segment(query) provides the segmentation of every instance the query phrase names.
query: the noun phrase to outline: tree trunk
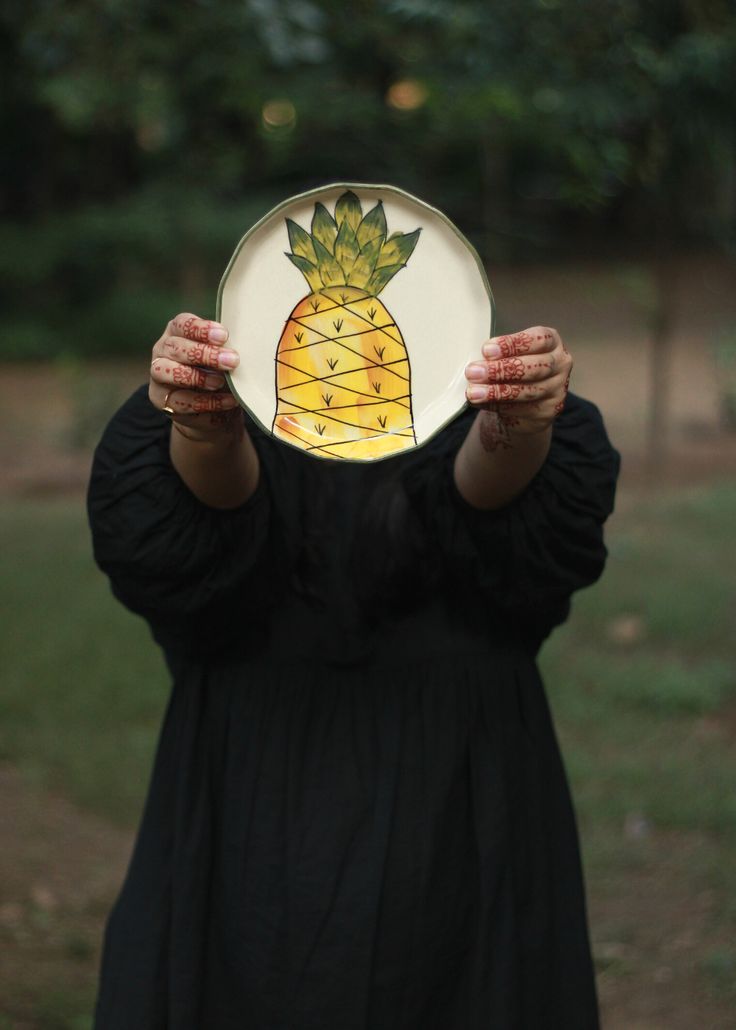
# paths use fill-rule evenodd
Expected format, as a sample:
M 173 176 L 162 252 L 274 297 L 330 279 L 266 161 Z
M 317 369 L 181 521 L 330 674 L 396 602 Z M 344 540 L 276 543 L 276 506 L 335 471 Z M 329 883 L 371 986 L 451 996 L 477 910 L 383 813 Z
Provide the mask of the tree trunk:
M 487 131 L 479 139 L 481 183 L 480 214 L 482 223 L 483 241 L 483 258 L 486 265 L 504 258 L 505 245 L 499 236 L 499 224 L 508 205 L 507 176 L 507 166 L 505 146 L 499 138 L 493 140 Z
M 671 395 L 672 389 L 674 304 L 677 296 L 677 281 L 678 271 L 676 261 L 665 244 L 661 242 L 652 267 L 653 297 L 650 332 L 649 389 L 650 400 L 648 414 L 647 439 L 647 460 L 651 474 L 656 475 L 665 468 L 668 459 L 671 431 Z

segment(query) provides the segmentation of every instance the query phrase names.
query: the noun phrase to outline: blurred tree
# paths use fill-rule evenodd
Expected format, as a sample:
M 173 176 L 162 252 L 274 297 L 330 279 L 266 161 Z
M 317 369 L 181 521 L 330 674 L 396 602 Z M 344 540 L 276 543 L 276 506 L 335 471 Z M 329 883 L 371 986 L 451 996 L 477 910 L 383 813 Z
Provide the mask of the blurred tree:
M 574 247 L 602 255 L 634 245 L 651 257 L 660 283 L 669 287 L 669 255 L 683 239 L 733 244 L 736 221 L 736 9 L 730 0 L 523 0 L 510 5 L 464 0 L 204 0 L 162 6 L 150 0 L 69 0 L 62 9 L 51 0 L 26 0 L 0 12 L 0 76 L 4 148 L 0 152 L 0 264 L 6 355 L 51 354 L 61 349 L 112 354 L 150 337 L 170 309 L 186 304 L 212 310 L 213 286 L 241 233 L 276 200 L 307 186 L 338 180 L 391 181 L 447 209 L 488 259 L 554 259 Z M 652 303 L 654 339 L 667 340 L 666 305 Z
M 440 136 L 478 144 L 486 254 L 498 254 L 498 240 L 528 236 L 540 252 L 538 232 L 552 229 L 551 242 L 558 248 L 563 234 L 583 221 L 599 253 L 620 245 L 622 236 L 638 246 L 651 263 L 650 459 L 655 468 L 665 457 L 668 425 L 672 296 L 677 292 L 675 251 L 683 238 L 733 244 L 736 217 L 736 7 L 727 0 L 532 0 L 506 5 L 407 0 L 393 5 L 439 26 L 444 59 L 423 72 L 432 80 Z

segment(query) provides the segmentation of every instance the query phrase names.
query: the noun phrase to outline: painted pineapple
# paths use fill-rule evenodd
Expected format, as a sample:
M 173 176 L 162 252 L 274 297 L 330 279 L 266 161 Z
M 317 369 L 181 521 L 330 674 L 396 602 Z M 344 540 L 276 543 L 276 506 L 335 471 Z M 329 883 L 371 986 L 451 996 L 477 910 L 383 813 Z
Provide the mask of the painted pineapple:
M 295 306 L 282 332 L 276 355 L 277 408 L 273 424 L 274 435 L 323 457 L 369 461 L 415 445 L 409 360 L 400 329 L 378 297 L 391 278 L 405 266 L 416 245 L 421 230 L 387 236 L 386 218 L 380 201 L 364 217 L 358 196 L 348 190 L 336 201 L 334 219 L 322 203 L 316 203 L 310 234 L 290 219 L 286 220 L 291 250 L 287 255 L 304 276 L 311 291 Z

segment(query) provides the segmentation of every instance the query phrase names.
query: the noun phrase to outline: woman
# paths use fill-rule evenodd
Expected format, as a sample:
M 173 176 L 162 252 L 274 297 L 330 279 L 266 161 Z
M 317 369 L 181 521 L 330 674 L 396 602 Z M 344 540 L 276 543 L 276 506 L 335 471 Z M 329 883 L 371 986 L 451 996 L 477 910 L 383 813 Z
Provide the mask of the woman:
M 223 372 L 239 362 L 223 326 L 187 314 L 174 318 L 154 348 L 150 381 L 113 418 L 96 453 L 88 502 L 96 557 L 121 602 L 147 618 L 175 680 L 134 856 L 106 932 L 96 1030 L 594 1030 L 598 1020 L 576 829 L 567 783 L 535 659 L 542 640 L 567 616 L 571 593 L 598 578 L 606 558 L 601 527 L 611 510 L 618 462 L 595 407 L 567 393 L 571 360 L 556 331 L 541 327 L 487 341 L 467 370 L 469 407 L 425 447 L 373 465 L 320 461 L 274 440 L 247 417 L 227 390 Z

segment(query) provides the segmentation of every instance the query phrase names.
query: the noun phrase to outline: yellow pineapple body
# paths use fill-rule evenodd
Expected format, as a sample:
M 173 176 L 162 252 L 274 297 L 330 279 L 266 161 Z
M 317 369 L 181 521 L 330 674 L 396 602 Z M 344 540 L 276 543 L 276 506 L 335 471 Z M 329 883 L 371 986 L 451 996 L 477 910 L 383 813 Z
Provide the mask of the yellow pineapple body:
M 333 216 L 321 202 L 316 202 L 309 232 L 288 217 L 286 223 L 291 251 L 285 254 L 306 279 L 311 292 L 298 303 L 285 323 L 276 352 L 276 409 L 272 426 L 274 435 L 317 456 L 355 460 L 375 460 L 416 445 L 412 413 L 411 379 L 408 355 L 399 327 L 377 296 L 405 265 L 415 248 L 421 229 L 389 234 L 381 199 L 364 215 L 358 196 L 349 189 L 336 200 Z
M 276 357 L 277 406 L 272 432 L 279 438 L 327 458 L 372 460 L 416 445 L 412 415 L 410 363 L 400 329 L 380 299 L 363 289 L 347 285 L 322 288 L 303 298 L 289 316 L 279 341 Z

